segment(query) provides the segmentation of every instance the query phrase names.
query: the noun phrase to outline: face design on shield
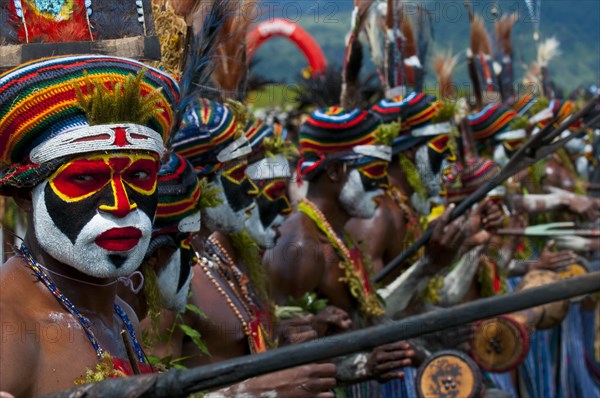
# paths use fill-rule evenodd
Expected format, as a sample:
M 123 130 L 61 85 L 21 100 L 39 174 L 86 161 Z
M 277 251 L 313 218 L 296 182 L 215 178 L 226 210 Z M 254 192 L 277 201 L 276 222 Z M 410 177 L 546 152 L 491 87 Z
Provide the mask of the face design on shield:
M 221 231 L 227 233 L 236 233 L 242 231 L 246 218 L 250 215 L 250 211 L 254 205 L 254 199 L 258 193 L 258 189 L 254 183 L 248 178 L 246 171 L 248 164 L 246 160 L 234 160 L 226 163 L 220 172 L 218 172 L 213 183 L 219 190 L 219 197 L 221 204 L 215 207 L 205 209 L 206 226 L 212 231 Z
M 288 178 L 274 178 L 276 179 L 261 180 L 257 182 L 259 189 L 259 193 L 256 199 L 256 206 L 252 211 L 252 215 L 246 222 L 247 229 L 259 246 L 263 248 L 270 248 L 274 246 L 279 234 L 278 229 L 283 223 L 285 216 L 291 213 L 292 211 L 287 192 L 287 188 Z
M 173 250 L 158 271 L 158 283 L 163 307 L 169 310 L 179 312 L 184 310 L 186 305 L 191 281 L 193 276 L 193 272 L 191 268 L 192 252 L 189 233 L 179 233 L 172 237 L 173 246 L 169 247 Z
M 345 210 L 353 217 L 358 218 L 370 218 L 374 216 L 377 206 L 375 198 L 383 194 L 385 188 L 389 185 L 387 170 L 388 162 L 379 159 L 368 157 L 350 170 L 347 181 L 340 194 L 340 201 Z
M 100 278 L 107 278 L 129 275 L 139 266 L 148 247 L 152 230 L 152 220 L 157 206 L 156 189 L 159 162 L 157 157 L 148 154 L 113 153 L 78 157 L 63 165 L 45 181 L 34 188 L 32 195 L 35 235 L 42 248 L 58 261 L 71 266 L 88 275 Z

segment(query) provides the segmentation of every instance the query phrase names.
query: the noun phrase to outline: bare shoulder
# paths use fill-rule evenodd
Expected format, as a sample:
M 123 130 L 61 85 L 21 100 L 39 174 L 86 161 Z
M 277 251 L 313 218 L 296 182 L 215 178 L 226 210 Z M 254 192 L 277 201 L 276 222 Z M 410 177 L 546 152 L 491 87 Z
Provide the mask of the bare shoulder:
M 28 311 L 29 305 L 35 305 L 35 293 L 31 297 L 27 294 L 26 285 L 31 284 L 32 278 L 26 271 L 19 259 L 13 257 L 0 267 L 0 322 L 2 326 L 2 336 L 0 344 L 0 391 L 7 391 L 16 396 L 26 396 L 33 393 L 36 371 L 40 349 L 40 341 L 36 338 L 30 338 L 29 334 L 35 333 L 37 327 L 35 317 L 36 309 Z
M 324 262 L 323 245 L 320 234 L 313 221 L 303 214 L 298 212 L 291 216 L 281 227 L 281 237 L 274 248 L 268 251 L 265 256 L 270 267 L 276 269 L 282 267 L 285 269 L 292 268 L 297 268 L 298 265 L 305 265 L 309 267 L 318 266 Z
M 299 296 L 317 289 L 321 283 L 323 274 L 326 268 L 326 259 L 324 245 L 319 232 L 313 221 L 301 213 L 294 213 L 284 224 L 280 229 L 282 234 L 275 247 L 265 253 L 264 260 L 269 269 L 274 299 L 281 303 L 285 302 L 289 296 Z

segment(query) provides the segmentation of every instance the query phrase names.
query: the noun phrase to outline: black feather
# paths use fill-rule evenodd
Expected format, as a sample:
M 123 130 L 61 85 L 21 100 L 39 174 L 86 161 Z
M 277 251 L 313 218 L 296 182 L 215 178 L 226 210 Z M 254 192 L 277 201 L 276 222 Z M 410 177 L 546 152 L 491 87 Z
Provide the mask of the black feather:
M 350 53 L 348 61 L 346 65 L 344 78 L 345 88 L 342 85 L 341 106 L 347 110 L 352 110 L 359 106 L 360 102 L 358 83 L 363 60 L 363 50 L 361 42 L 357 39 L 352 41 Z
M 190 103 L 197 98 L 203 98 L 218 99 L 219 93 L 211 84 L 210 80 L 213 69 L 215 52 L 218 44 L 217 37 L 227 17 L 226 12 L 229 0 L 216 0 L 213 4 L 198 33 L 194 35 L 186 53 L 186 61 L 180 81 L 181 99 L 177 111 L 177 120 L 179 120 L 182 114 Z

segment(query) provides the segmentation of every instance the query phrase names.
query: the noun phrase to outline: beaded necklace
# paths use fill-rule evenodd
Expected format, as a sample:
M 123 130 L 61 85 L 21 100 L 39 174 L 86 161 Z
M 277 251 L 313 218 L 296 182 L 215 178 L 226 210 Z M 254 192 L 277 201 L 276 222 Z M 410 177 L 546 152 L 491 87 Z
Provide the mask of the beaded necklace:
M 267 340 L 268 334 L 265 329 L 260 320 L 260 312 L 259 307 L 253 298 L 248 287 L 248 279 L 244 273 L 235 265 L 229 254 L 217 240 L 211 237 L 208 239 L 209 247 L 214 254 L 212 257 L 214 260 L 213 265 L 204 257 L 199 256 L 199 264 L 211 282 L 222 296 L 238 319 L 248 340 L 249 347 L 252 353 L 259 353 L 267 350 Z M 229 285 L 229 289 L 226 289 L 224 284 L 219 281 L 225 282 Z M 241 312 L 245 312 L 246 316 Z
M 21 245 L 21 247 L 17 249 L 19 253 L 24 260 L 28 268 L 32 270 L 52 294 L 70 314 L 77 318 L 96 353 L 99 360 L 103 360 L 105 350 L 101 347 L 92 330 L 90 322 L 58 288 L 47 274 L 43 271 L 42 267 L 31 255 L 29 250 L 25 245 Z M 144 364 L 146 363 L 143 352 L 136 338 L 134 329 L 128 317 L 118 304 L 114 303 L 114 309 L 117 314 L 122 320 L 132 340 L 132 344 L 140 362 Z
M 305 198 L 301 200 L 297 210 L 307 215 L 326 236 L 330 245 L 334 248 L 341 260 L 339 265 L 346 275 L 338 280 L 347 284 L 352 295 L 358 302 L 361 313 L 367 318 L 380 316 L 385 313 L 376 295 L 371 292 L 369 283 L 369 277 L 364 268 L 364 262 L 360 258 L 354 259 L 350 250 L 344 242 L 337 235 L 323 213 L 317 208 L 315 204 Z M 353 250 L 358 249 L 355 246 Z

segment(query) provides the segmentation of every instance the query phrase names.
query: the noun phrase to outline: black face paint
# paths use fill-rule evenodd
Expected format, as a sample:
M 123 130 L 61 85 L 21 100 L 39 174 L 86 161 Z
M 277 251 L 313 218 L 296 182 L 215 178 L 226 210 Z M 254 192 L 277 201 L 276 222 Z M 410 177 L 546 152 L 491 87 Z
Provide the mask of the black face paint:
M 89 197 L 76 202 L 66 202 L 56 195 L 48 183 L 44 190 L 44 197 L 47 210 L 52 220 L 61 232 L 74 244 L 79 234 L 85 225 L 89 223 L 99 210 L 97 209 L 102 205 L 114 205 L 114 196 L 112 192 L 112 188 L 110 184 L 105 187 L 100 191 Z M 156 195 L 145 195 L 138 192 L 127 186 L 124 187 L 131 203 L 135 203 L 139 209 L 147 215 L 151 221 L 157 208 L 157 199 Z
M 242 210 L 251 206 L 255 197 L 256 187 L 252 184 L 248 178 L 244 179 L 240 184 L 234 183 L 224 176 L 220 176 L 224 194 L 232 210 L 235 212 Z
M 179 277 L 177 287 L 177 293 L 182 289 L 190 274 L 192 264 L 193 252 L 189 243 L 189 234 L 185 233 L 183 234 L 177 234 L 175 240 L 178 244 L 180 249 L 180 257 L 181 263 Z

